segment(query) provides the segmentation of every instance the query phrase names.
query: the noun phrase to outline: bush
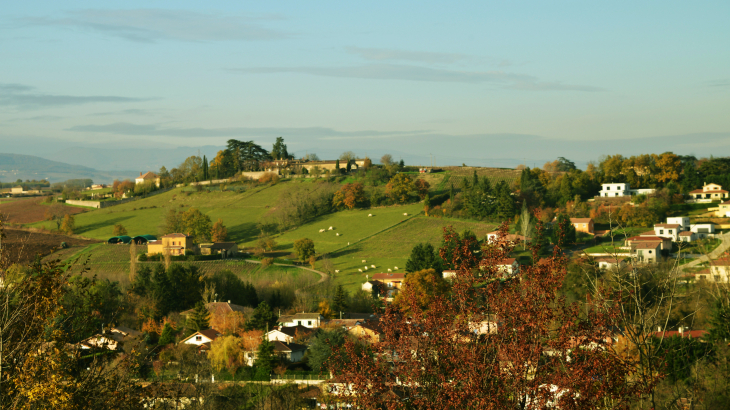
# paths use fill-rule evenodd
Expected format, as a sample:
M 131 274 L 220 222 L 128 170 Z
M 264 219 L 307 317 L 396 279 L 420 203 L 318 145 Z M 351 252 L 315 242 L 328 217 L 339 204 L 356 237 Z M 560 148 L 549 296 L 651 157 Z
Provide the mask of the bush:
M 138 261 L 143 262 L 149 261 L 148 260 L 147 254 L 142 254 L 138 256 Z
M 275 184 L 279 182 L 279 176 L 275 173 L 271 172 L 267 172 L 262 175 L 261 176 L 258 180 L 261 183 L 268 183 Z
M 268 268 L 269 266 L 273 265 L 274 261 L 275 260 L 271 257 L 267 257 L 262 259 L 261 263 L 264 268 Z

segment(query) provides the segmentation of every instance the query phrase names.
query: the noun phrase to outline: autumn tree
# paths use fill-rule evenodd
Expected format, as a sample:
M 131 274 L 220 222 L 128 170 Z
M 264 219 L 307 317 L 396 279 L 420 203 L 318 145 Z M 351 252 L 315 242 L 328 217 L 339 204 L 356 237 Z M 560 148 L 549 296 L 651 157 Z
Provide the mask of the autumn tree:
M 314 242 L 310 239 L 306 238 L 302 238 L 294 241 L 294 249 L 297 254 L 300 261 L 304 262 L 309 261 L 310 257 L 315 255 L 315 247 Z
M 423 200 L 428 194 L 428 191 L 430 187 L 429 183 L 423 179 L 418 178 L 414 183 L 414 186 L 419 198 Z
M 46 221 L 52 221 L 56 223 L 56 229 L 60 231 L 61 229 L 61 225 L 65 216 L 68 212 L 66 207 L 61 204 L 56 203 L 49 206 L 44 215 Z
M 428 309 L 431 304 L 435 301 L 437 297 L 443 297 L 449 290 L 449 284 L 442 276 L 442 274 L 433 269 L 425 269 L 409 273 L 406 277 L 401 291 L 394 300 L 394 304 L 405 312 L 409 312 L 411 306 L 405 301 L 415 300 L 420 310 Z
M 222 219 L 219 218 L 213 225 L 211 231 L 211 241 L 216 242 L 226 242 L 228 235 L 227 229 L 224 225 Z
M 400 403 L 408 403 L 408 408 L 429 409 L 462 409 L 551 408 L 574 409 L 599 408 L 627 408 L 645 388 L 631 379 L 637 363 L 619 357 L 611 352 L 620 304 L 611 296 L 602 298 L 587 306 L 567 304 L 558 291 L 562 285 L 566 260 L 559 247 L 545 263 L 521 267 L 519 279 L 505 280 L 498 265 L 513 249 L 509 242 L 505 241 L 476 254 L 467 246 L 452 249 L 452 255 L 442 254 L 442 258 L 456 261 L 456 271 L 449 294 L 434 294 L 429 304 L 424 307 L 418 292 L 402 292 L 397 306 L 388 307 L 380 319 L 381 331 L 378 343 L 369 345 L 367 354 L 358 351 L 358 341 L 345 340 L 343 347 L 334 351 L 345 356 L 333 355 L 325 363 L 348 389 L 344 400 L 358 408 L 406 408 Z M 393 400 L 393 387 L 398 385 L 398 400 Z M 533 259 L 538 259 L 538 247 L 532 246 Z M 501 231 L 506 234 L 507 226 L 502 224 Z M 538 224 L 537 235 L 543 232 Z
M 115 236 L 123 236 L 128 234 L 127 230 L 123 225 L 119 224 L 115 224 L 113 228 L 113 232 L 112 235 Z
M 361 183 L 358 182 L 354 183 L 348 183 L 342 186 L 333 196 L 333 206 L 340 208 L 345 207 L 349 209 L 353 209 L 357 207 L 362 207 L 367 205 L 367 197 L 365 193 L 364 187 Z
M 415 186 L 411 177 L 407 174 L 403 173 L 399 173 L 392 177 L 386 186 L 386 192 L 394 202 L 403 203 L 407 202 L 410 198 L 411 193 L 415 190 Z
M 393 159 L 391 155 L 389 154 L 384 154 L 381 158 L 380 160 L 381 164 L 387 167 L 393 164 Z
M 655 165 L 659 171 L 655 177 L 657 181 L 661 182 L 678 181 L 682 170 L 682 166 L 680 158 L 676 155 L 670 152 L 667 152 L 654 157 Z
M 60 231 L 68 235 L 70 235 L 74 233 L 75 225 L 75 218 L 74 216 L 70 214 L 66 214 L 63 218 L 62 225 L 61 223 Z
M 247 365 L 246 353 L 241 338 L 234 336 L 224 336 L 218 338 L 212 342 L 208 356 L 212 366 L 219 372 L 225 368 L 234 377 L 239 368 Z
M 329 303 L 326 299 L 324 299 L 318 303 L 318 312 L 326 319 L 330 319 L 334 317 L 334 313 L 335 313 L 332 309 Z

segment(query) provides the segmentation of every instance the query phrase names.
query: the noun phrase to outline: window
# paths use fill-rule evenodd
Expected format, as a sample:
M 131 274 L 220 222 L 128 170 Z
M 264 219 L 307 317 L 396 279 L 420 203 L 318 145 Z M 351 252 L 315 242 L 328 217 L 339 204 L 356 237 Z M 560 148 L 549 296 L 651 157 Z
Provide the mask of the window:
M 660 229 L 659 233 L 662 234 L 664 234 L 664 230 L 662 229 Z
M 298 326 L 302 324 L 302 321 L 296 321 L 296 325 Z
M 195 341 L 202 341 L 202 336 L 198 335 L 197 337 L 196 335 Z
M 650 254 L 652 254 L 652 251 L 650 250 L 647 252 Z
M 308 325 L 311 326 L 312 325 L 312 321 L 310 321 L 312 320 L 308 321 Z
M 672 230 L 668 230 L 668 234 L 672 234 L 673 233 Z

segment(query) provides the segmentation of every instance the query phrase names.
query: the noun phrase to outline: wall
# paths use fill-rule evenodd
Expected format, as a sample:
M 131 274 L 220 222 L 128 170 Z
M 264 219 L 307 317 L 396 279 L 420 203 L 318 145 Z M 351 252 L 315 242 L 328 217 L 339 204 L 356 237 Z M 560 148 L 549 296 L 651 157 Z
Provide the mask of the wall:
M 169 191 L 174 188 L 170 187 L 165 189 L 158 190 L 151 192 L 147 195 L 129 198 L 116 201 L 93 201 L 71 200 L 66 200 L 66 204 L 81 206 L 90 207 L 99 209 L 119 205 L 138 200 L 144 198 L 156 195 Z

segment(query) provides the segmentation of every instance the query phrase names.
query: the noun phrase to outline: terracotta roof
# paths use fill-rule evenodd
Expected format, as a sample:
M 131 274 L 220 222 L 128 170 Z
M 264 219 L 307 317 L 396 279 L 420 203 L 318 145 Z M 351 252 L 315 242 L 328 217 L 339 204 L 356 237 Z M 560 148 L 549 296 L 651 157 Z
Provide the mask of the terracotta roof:
M 498 266 L 508 265 L 512 265 L 516 260 L 515 258 L 506 258 L 498 262 Z
M 137 179 L 157 179 L 158 177 L 157 175 L 150 171 L 148 171 L 148 172 L 138 177 Z
M 191 236 L 181 233 L 172 233 L 162 236 L 162 238 L 186 238 Z
M 276 330 L 289 336 L 294 337 L 299 333 L 300 335 L 307 334 L 314 332 L 314 329 L 308 328 L 304 326 L 299 325 L 295 326 L 291 326 L 287 327 L 283 326 Z
M 730 266 L 730 258 L 729 256 L 725 256 L 727 257 L 717 259 L 713 261 L 712 260 L 712 265 L 717 266 Z
M 682 225 L 676 224 L 655 224 L 654 227 L 657 228 L 657 227 L 662 228 L 668 228 L 666 229 L 674 228 L 678 228 Z
M 640 242 L 634 245 L 633 246 L 634 249 L 655 249 L 660 246 L 661 246 L 661 242 L 657 242 L 651 241 L 653 242 Z
M 679 232 L 679 236 L 690 236 L 694 233 L 690 231 L 684 231 L 680 233 Z
M 592 218 L 570 218 L 571 223 L 590 223 L 592 220 Z
M 293 315 L 284 315 L 279 318 L 278 322 L 282 323 L 291 321 L 296 320 L 315 320 L 319 319 L 321 315 L 318 313 L 297 313 Z
M 647 231 L 639 234 L 638 236 L 655 236 L 656 234 L 654 230 L 650 230 L 652 231 Z
M 387 280 L 394 281 L 400 281 L 404 280 L 405 277 L 405 273 L 377 273 L 372 276 L 372 280 L 387 281 Z
M 655 236 L 633 236 L 635 237 L 628 238 L 627 241 L 630 242 L 649 242 L 660 241 L 664 242 L 667 241 L 671 241 L 671 239 L 670 238 Z

